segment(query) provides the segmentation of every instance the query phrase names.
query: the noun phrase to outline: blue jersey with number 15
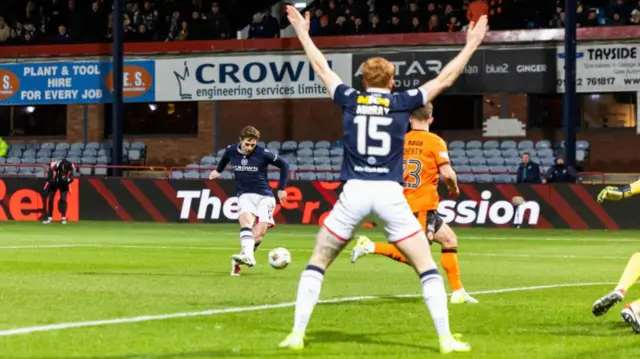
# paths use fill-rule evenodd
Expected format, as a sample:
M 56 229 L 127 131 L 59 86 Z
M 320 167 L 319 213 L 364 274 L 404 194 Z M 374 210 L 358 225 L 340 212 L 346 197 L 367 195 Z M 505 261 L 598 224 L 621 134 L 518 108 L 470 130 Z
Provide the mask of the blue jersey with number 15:
M 405 135 L 411 112 L 425 104 L 426 94 L 421 90 L 416 89 L 398 93 L 390 93 L 383 90 L 371 89 L 362 93 L 343 84 L 338 86 L 334 94 L 334 101 L 343 108 L 343 118 L 344 154 L 340 177 L 341 181 L 347 181 L 352 179 L 403 182 L 403 156 Z

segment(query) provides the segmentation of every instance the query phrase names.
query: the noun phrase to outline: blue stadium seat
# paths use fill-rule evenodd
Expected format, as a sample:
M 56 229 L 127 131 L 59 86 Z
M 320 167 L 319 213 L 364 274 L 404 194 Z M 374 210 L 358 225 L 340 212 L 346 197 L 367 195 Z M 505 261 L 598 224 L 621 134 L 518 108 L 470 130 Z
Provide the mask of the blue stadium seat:
M 328 141 L 318 141 L 315 145 L 315 149 L 330 149 L 331 147 L 331 143 Z
M 184 173 L 184 178 L 187 179 L 200 179 L 200 175 L 199 171 L 191 170 Z M 224 173 L 229 173 L 225 171 Z M 221 176 L 222 178 L 222 173 Z
M 298 148 L 299 150 L 304 149 L 309 149 L 309 150 L 313 149 L 315 145 L 314 144 L 312 141 L 303 141 L 299 143 Z
M 500 166 L 505 164 L 505 159 L 502 157 L 494 157 L 490 158 L 487 158 L 487 164 L 491 166 Z
M 506 149 L 502 150 L 502 157 L 506 158 L 515 157 L 520 157 L 520 153 L 517 149 L 513 148 L 515 149 Z
M 537 142 L 536 141 L 535 148 L 536 150 L 549 149 L 553 148 L 549 140 L 541 140 Z
M 528 140 L 523 140 L 518 143 L 518 150 L 523 151 L 529 151 L 532 149 L 534 149 L 534 145 L 532 141 Z
M 513 150 L 517 149 L 517 143 L 514 141 L 510 140 L 506 140 L 501 142 L 500 147 L 501 150 Z
M 473 177 L 475 177 L 475 181 L 478 183 L 493 183 L 494 179 L 494 176 L 490 174 L 477 174 Z
M 522 162 L 522 159 L 519 157 L 508 157 L 506 158 L 505 159 L 505 165 L 509 167 L 515 167 L 519 166 Z
M 508 167 L 500 165 L 491 166 L 490 164 L 489 168 L 489 172 L 496 174 L 506 174 L 506 172 L 508 172 L 513 171 L 508 168 Z
M 304 149 L 299 149 L 297 153 L 298 157 L 309 157 L 313 156 L 313 151 L 309 148 L 302 148 Z
M 330 151 L 330 155 L 333 156 L 343 156 L 344 152 L 344 150 L 341 146 L 340 148 L 332 148 Z
M 471 166 L 475 166 L 486 165 L 487 163 L 485 158 L 483 157 L 475 157 L 469 159 L 469 163 Z
M 467 165 L 455 165 L 457 166 L 453 166 L 455 172 L 459 174 L 464 173 L 468 173 L 472 172 L 472 167 Z
M 512 183 L 512 178 L 510 175 L 506 174 L 495 174 L 493 178 L 495 183 L 504 183 L 502 184 L 508 183 Z
M 494 149 L 490 150 L 484 150 L 484 157 L 489 158 L 497 158 L 495 157 L 501 158 L 502 156 L 502 152 L 498 149 Z
M 449 154 L 451 158 L 457 158 L 466 157 L 466 151 L 462 149 L 457 148 L 449 151 Z
M 47 150 L 53 151 L 56 145 L 50 142 L 45 142 L 47 143 L 42 143 L 40 147 L 40 150 L 49 149 Z
M 331 144 L 331 148 L 343 148 L 344 146 L 344 145 L 343 141 L 339 140 L 335 141 L 334 140 Z
M 489 171 L 489 167 L 485 165 L 472 165 L 472 172 L 477 173 L 488 173 Z
M 452 165 L 456 166 L 463 165 L 469 165 L 469 159 L 466 157 L 454 157 L 456 158 L 451 158 L 451 161 Z
M 182 179 L 184 178 L 184 174 L 183 172 L 178 170 L 179 171 L 172 171 L 171 176 L 172 179 L 176 179 L 177 180 Z
M 463 141 L 455 140 L 457 141 L 453 141 L 448 145 L 449 150 L 464 150 L 465 148 L 465 144 Z
M 473 149 L 475 150 L 468 150 L 466 151 L 466 155 L 469 159 L 473 158 L 484 157 L 484 155 L 483 151 L 478 149 Z
M 90 167 L 80 167 L 79 169 L 80 175 L 84 175 L 88 176 L 92 175 L 92 168 Z
M 459 182 L 462 183 L 473 183 L 475 179 L 473 174 L 460 174 L 458 177 Z
M 331 161 L 330 157 L 324 156 L 320 156 L 318 157 L 314 157 L 314 162 L 316 165 L 325 164 L 330 165 Z
M 328 157 L 330 154 L 328 148 L 319 148 L 321 149 L 316 149 L 313 153 L 314 156 L 317 157 Z
M 36 150 L 32 149 L 27 149 L 22 153 L 22 157 L 27 157 L 32 158 L 36 157 Z
M 553 158 L 554 156 L 554 151 L 550 148 L 543 148 L 545 149 L 541 149 L 537 150 L 537 156 L 544 159 L 545 158 Z
M 257 146 L 264 148 L 266 148 L 266 143 L 263 141 L 259 141 L 257 144 Z
M 282 145 L 280 141 L 271 141 L 267 143 L 266 148 L 271 149 L 275 149 L 279 151 L 280 150 Z
M 473 140 L 475 141 L 471 141 L 467 142 L 466 147 L 467 150 L 481 150 L 482 148 L 482 142 Z
M 234 177 L 233 173 L 229 171 L 225 171 L 221 173 L 220 179 L 228 180 L 232 180 Z M 186 178 L 186 175 L 185 176 Z
M 298 147 L 298 143 L 295 141 L 284 141 L 286 142 L 282 143 L 281 149 L 284 153 L 284 151 L 290 152 L 288 151 L 296 151 Z
M 495 140 L 488 140 L 490 141 L 486 141 L 483 145 L 483 149 L 486 150 L 494 150 L 499 149 L 499 142 Z

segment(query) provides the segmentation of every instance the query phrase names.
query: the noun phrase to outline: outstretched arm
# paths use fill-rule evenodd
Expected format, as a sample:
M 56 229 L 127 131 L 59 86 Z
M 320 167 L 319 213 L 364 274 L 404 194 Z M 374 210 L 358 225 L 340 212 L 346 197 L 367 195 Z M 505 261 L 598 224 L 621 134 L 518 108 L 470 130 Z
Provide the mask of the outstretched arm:
M 309 34 L 310 14 L 307 12 L 304 17 L 293 5 L 286 5 L 287 16 L 292 26 L 295 30 L 298 38 L 302 45 L 306 55 L 310 62 L 314 71 L 324 84 L 332 97 L 336 88 L 344 82 L 340 78 L 330 67 L 325 57 L 313 42 Z
M 431 101 L 443 91 L 451 86 L 460 75 L 476 50 L 482 42 L 487 31 L 487 16 L 483 15 L 476 24 L 470 22 L 467 32 L 467 41 L 465 46 L 456 57 L 447 64 L 436 78 L 429 81 L 420 87 L 427 95 L 425 103 Z
M 279 179 L 278 190 L 281 191 L 285 190 L 288 181 L 289 173 L 289 165 L 287 161 L 278 156 L 276 156 L 272 164 L 280 169 L 280 175 Z

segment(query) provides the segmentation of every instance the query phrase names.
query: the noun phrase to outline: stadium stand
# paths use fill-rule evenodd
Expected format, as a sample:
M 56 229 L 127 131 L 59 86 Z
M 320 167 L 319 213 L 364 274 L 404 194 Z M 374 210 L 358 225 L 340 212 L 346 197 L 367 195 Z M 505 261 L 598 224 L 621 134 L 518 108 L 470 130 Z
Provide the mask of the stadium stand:
M 525 152 L 530 153 L 532 160 L 539 163 L 542 171 L 553 165 L 556 156 L 564 154 L 563 142 L 558 143 L 553 147 L 549 141 L 544 140 L 534 143 L 528 140 L 517 142 L 509 140 L 503 141 L 490 140 L 485 142 L 477 141 L 452 141 L 449 145 L 452 167 L 458 172 L 460 183 L 515 183 L 517 166 L 522 162 L 521 155 Z M 338 180 L 342 159 L 343 146 L 339 140 L 334 142 L 322 141 L 317 142 L 303 141 L 298 143 L 294 141 L 286 141 L 282 143 L 275 141 L 265 144 L 269 150 L 278 154 L 290 163 L 291 178 L 299 180 Z M 172 171 L 172 179 L 201 179 L 208 178 L 210 172 L 218 162 L 224 151 L 222 148 L 216 155 L 209 155 L 202 157 L 199 163 L 188 164 L 185 170 Z M 577 150 L 577 156 L 581 162 L 587 159 L 589 154 L 589 144 L 585 141 L 578 141 Z M 270 179 L 277 180 L 278 176 L 277 169 L 273 169 L 269 174 Z M 234 178 L 231 172 L 225 170 L 223 178 Z
M 272 14 L 271 7 L 279 1 L 221 0 L 127 0 L 125 19 L 125 42 L 210 40 L 235 39 L 239 30 L 249 27 L 249 38 L 272 38 L 280 36 L 280 29 L 288 26 L 286 19 L 278 20 L 279 14 Z M 473 12 L 469 10 L 473 2 L 486 0 L 453 0 L 445 1 L 403 0 L 316 0 L 306 9 L 312 12 L 311 34 L 317 36 L 362 35 L 369 34 L 464 31 Z M 112 0 L 75 1 L 61 1 L 14 0 L 0 2 L 0 45 L 30 45 L 110 42 L 111 38 Z M 487 1 L 492 30 L 548 28 L 564 27 L 563 0 L 550 1 L 528 0 Z M 640 5 L 630 0 L 581 0 L 579 4 L 578 24 L 582 27 L 613 25 L 637 25 L 640 21 Z

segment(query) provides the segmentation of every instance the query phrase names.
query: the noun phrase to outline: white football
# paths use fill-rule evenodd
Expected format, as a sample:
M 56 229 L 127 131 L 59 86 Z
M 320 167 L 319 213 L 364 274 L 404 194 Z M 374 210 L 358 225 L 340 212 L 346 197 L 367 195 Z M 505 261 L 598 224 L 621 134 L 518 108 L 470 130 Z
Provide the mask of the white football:
M 283 248 L 275 248 L 269 252 L 268 257 L 269 263 L 273 268 L 278 269 L 283 269 L 287 267 L 291 262 L 291 254 L 287 249 Z

